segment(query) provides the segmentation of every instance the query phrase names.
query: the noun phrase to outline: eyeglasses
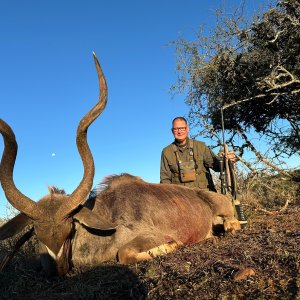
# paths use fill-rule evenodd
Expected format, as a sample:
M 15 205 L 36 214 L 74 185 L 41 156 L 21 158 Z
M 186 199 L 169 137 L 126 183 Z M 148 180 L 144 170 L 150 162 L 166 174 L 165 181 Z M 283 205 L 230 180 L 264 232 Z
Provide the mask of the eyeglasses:
M 175 127 L 177 128 L 172 128 L 172 131 L 175 132 L 182 131 L 180 132 L 185 132 L 186 131 L 186 127 Z

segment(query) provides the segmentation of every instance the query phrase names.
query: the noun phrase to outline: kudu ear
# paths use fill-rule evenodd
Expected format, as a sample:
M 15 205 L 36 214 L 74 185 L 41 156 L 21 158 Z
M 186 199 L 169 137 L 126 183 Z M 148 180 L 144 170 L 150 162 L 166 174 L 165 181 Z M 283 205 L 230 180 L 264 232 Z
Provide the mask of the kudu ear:
M 82 207 L 79 212 L 74 215 L 73 218 L 79 222 L 81 224 L 85 225 L 85 226 L 93 229 L 104 230 L 114 230 L 116 227 L 116 225 L 102 218 L 89 209 L 85 207 Z
M 33 224 L 32 220 L 24 214 L 22 213 L 20 213 L 6 223 L 0 227 L 0 240 L 4 240 L 17 234 L 23 230 L 27 225 Z

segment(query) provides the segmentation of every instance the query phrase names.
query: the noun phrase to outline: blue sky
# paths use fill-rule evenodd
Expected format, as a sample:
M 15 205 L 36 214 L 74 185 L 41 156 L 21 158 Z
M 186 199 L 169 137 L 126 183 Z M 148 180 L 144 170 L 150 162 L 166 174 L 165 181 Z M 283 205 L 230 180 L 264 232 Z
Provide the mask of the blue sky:
M 172 99 L 168 91 L 171 85 L 176 82 L 175 63 L 175 49 L 167 45 L 181 34 L 188 39 L 193 37 L 199 25 L 204 25 L 206 31 L 214 26 L 214 10 L 225 1 L 209 0 L 112 0 L 106 1 L 96 0 L 74 1 L 67 0 L 31 1 L 0 0 L 0 117 L 13 127 L 18 143 L 19 149 L 14 174 L 15 184 L 25 194 L 35 200 L 46 194 L 48 185 L 55 185 L 65 189 L 68 193 L 72 192 L 82 178 L 82 165 L 75 145 L 75 133 L 79 119 L 94 105 L 98 97 L 98 82 L 91 51 L 96 52 L 107 79 L 109 95 L 107 108 L 89 129 L 88 140 L 93 153 L 96 167 L 95 183 L 99 182 L 105 175 L 127 172 L 141 177 L 148 182 L 159 182 L 159 167 L 161 150 L 173 140 L 170 130 L 172 120 L 175 116 L 187 114 L 188 109 L 180 96 Z M 247 0 L 246 11 L 250 15 L 269 0 Z M 0 187 L 0 216 L 7 215 L 7 201 Z M 231 4 L 228 12 L 232 12 L 232 7 L 241 4 L 241 0 L 226 1 Z M 3 150 L 2 138 L 0 144 L 0 154 Z

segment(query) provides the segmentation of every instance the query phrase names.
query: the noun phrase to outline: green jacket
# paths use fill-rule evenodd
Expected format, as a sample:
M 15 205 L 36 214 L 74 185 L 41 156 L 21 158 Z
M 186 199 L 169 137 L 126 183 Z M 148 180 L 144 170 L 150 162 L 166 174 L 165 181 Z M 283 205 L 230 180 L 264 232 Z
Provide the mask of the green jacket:
M 209 148 L 202 142 L 193 139 L 193 147 L 194 159 L 196 166 L 196 180 L 192 182 L 188 182 L 184 183 L 180 181 L 178 162 L 175 153 L 174 146 L 175 144 L 178 150 L 179 156 L 182 161 L 186 161 L 190 160 L 189 148 L 190 144 L 190 139 L 187 139 L 186 147 L 184 148 L 177 145 L 175 141 L 171 144 L 166 147 L 162 150 L 161 158 L 160 175 L 160 182 L 163 183 L 181 184 L 190 187 L 195 187 L 203 189 L 215 190 L 212 178 L 210 173 L 209 168 L 211 168 L 215 171 L 219 172 L 219 162 L 217 158 Z

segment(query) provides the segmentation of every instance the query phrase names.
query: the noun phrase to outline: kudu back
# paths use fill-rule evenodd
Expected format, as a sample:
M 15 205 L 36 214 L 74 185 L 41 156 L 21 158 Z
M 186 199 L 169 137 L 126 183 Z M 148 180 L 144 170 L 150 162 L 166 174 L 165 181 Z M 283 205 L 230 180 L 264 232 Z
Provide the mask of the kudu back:
M 88 265 L 98 265 L 105 261 L 116 260 L 124 264 L 131 263 L 153 258 L 159 255 L 173 251 L 179 246 L 196 243 L 212 235 L 212 226 L 216 216 L 223 218 L 225 230 L 234 230 L 239 229 L 239 223 L 234 217 L 232 205 L 226 197 L 217 193 L 192 189 L 177 185 L 147 183 L 138 177 L 127 174 L 107 177 L 102 184 L 101 191 L 89 197 L 93 182 L 94 174 L 94 164 L 92 155 L 87 142 L 87 130 L 102 112 L 106 106 L 108 93 L 106 81 L 96 55 L 93 53 L 100 86 L 100 95 L 97 103 L 81 120 L 77 129 L 76 143 L 83 164 L 84 172 L 82 180 L 77 187 L 71 194 L 67 195 L 62 191 L 55 188 L 49 188 L 49 194 L 36 202 L 26 196 L 14 186 L 13 171 L 17 153 L 17 144 L 13 131 L 6 122 L 0 119 L 0 131 L 4 141 L 4 148 L 0 168 L 0 180 L 7 199 L 21 213 L 0 227 L 0 239 L 6 239 L 20 232 L 28 225 L 33 228 L 39 242 L 41 265 L 46 275 L 65 275 L 73 266 Z

